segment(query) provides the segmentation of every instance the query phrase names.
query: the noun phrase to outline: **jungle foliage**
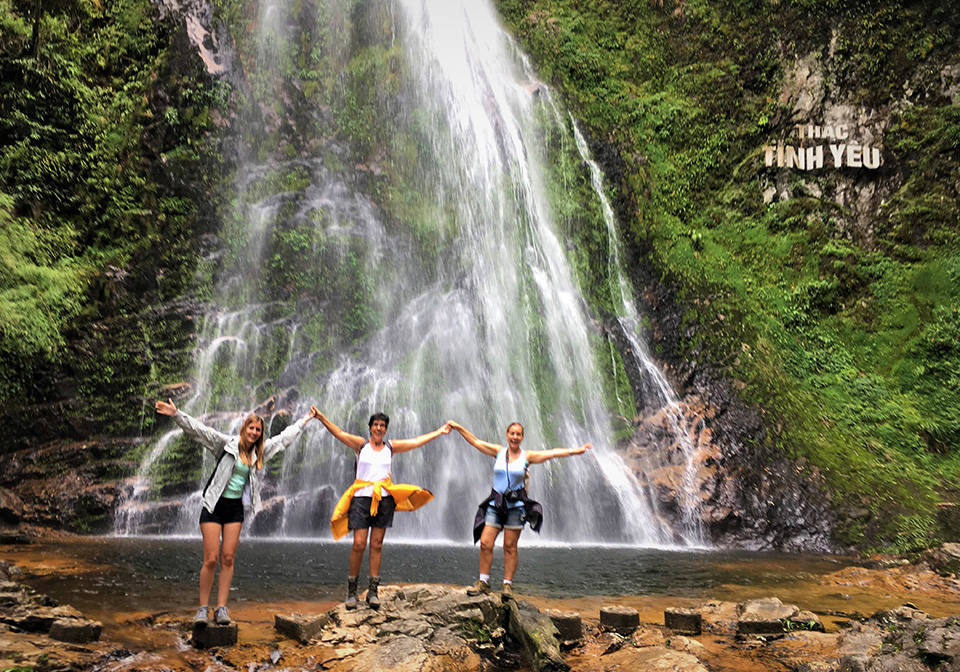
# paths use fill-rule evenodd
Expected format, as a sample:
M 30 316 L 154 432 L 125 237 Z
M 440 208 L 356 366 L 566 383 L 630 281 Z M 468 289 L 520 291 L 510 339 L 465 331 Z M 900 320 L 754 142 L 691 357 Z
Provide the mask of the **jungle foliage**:
M 89 344 L 101 337 L 90 325 L 150 307 L 141 300 L 147 293 L 153 301 L 179 296 L 192 282 L 193 254 L 191 230 L 203 229 L 194 193 L 183 184 L 206 186 L 216 183 L 216 172 L 206 173 L 199 167 L 216 154 L 202 142 L 224 92 L 215 81 L 198 78 L 193 68 L 177 69 L 178 52 L 168 48 L 175 37 L 176 22 L 161 19 L 149 0 L 0 0 L 0 258 L 0 360 L 6 362 L 0 375 L 0 401 L 42 400 L 56 366 L 86 373 L 84 383 L 116 401 L 129 391 L 111 375 L 109 363 L 94 362 L 90 352 L 69 352 L 65 345 L 71 336 Z M 129 271 L 147 257 L 157 262 L 153 269 L 176 268 L 178 272 L 146 278 Z M 149 342 L 135 353 L 107 349 L 108 358 L 145 358 Z M 133 327 L 142 344 L 145 330 Z
M 497 6 L 549 82 L 560 88 L 593 137 L 617 150 L 620 214 L 635 247 L 679 293 L 689 329 L 673 358 L 705 348 L 730 377 L 742 382 L 744 397 L 763 409 L 778 449 L 819 468 L 827 478 L 844 521 L 838 542 L 906 550 L 934 543 L 945 533 L 937 521 L 937 502 L 956 503 L 955 483 L 960 469 L 960 213 L 957 189 L 960 152 L 960 105 L 940 90 L 941 69 L 955 61 L 960 41 L 960 7 L 949 2 L 798 0 L 709 2 L 705 0 L 628 1 L 498 0 Z M 765 168 L 760 148 L 790 134 L 794 124 L 820 120 L 791 119 L 793 101 L 782 96 L 786 64 L 811 52 L 824 64 L 827 95 L 867 108 L 889 109 L 892 117 L 880 174 L 856 176 L 856 184 L 877 180 L 893 186 L 892 195 L 866 224 L 828 196 L 836 191 L 835 175 L 792 173 Z M 773 185 L 791 197 L 765 203 L 762 193 Z

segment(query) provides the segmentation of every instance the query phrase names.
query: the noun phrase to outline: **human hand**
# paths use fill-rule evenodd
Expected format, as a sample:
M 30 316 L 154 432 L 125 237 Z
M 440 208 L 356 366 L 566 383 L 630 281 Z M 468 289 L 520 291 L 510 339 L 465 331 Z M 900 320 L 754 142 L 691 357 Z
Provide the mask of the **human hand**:
M 310 417 L 315 418 L 319 420 L 321 418 L 322 414 L 315 405 L 311 405 L 310 410 Z
M 452 420 L 448 420 L 447 424 L 445 425 L 451 429 L 455 429 L 459 431 L 463 429 L 462 425 Z
M 178 409 L 169 397 L 167 403 L 160 400 L 155 403 L 156 412 L 163 415 L 170 416 L 175 416 Z
M 439 429 L 440 433 L 445 435 L 450 433 L 452 426 L 450 421 L 449 421 Z
M 592 448 L 592 443 L 588 442 L 583 445 L 576 448 L 570 450 L 571 455 L 577 454 L 581 454 Z

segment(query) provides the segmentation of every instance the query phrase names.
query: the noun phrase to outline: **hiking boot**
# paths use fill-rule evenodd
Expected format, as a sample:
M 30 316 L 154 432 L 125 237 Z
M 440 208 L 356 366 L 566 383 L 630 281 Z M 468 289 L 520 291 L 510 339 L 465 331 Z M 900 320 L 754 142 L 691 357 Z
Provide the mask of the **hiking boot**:
M 501 594 L 501 598 L 503 602 L 505 602 L 514 599 L 512 584 L 506 582 L 502 584 Z
M 375 610 L 378 610 L 381 604 L 378 596 L 378 589 L 380 582 L 380 577 L 370 577 L 368 591 L 366 597 L 366 601 L 369 607 Z
M 200 606 L 196 614 L 193 619 L 193 623 L 207 623 L 209 620 L 209 606 Z
M 479 579 L 467 589 L 466 594 L 470 596 L 487 595 L 491 593 L 490 584 L 486 581 Z
M 230 623 L 230 618 L 228 612 L 227 606 L 220 606 L 216 608 L 214 616 L 214 622 L 219 625 L 226 625 Z
M 348 594 L 345 603 L 345 608 L 349 610 L 353 610 L 357 608 L 358 603 L 357 599 L 358 577 L 348 577 Z

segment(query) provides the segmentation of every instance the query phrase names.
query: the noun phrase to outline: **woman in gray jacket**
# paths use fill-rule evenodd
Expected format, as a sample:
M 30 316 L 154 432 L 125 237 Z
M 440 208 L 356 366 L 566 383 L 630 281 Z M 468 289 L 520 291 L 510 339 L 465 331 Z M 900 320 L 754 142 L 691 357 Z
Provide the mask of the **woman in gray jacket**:
M 186 434 L 212 452 L 217 462 L 203 492 L 200 519 L 204 558 L 199 581 L 199 609 L 194 618 L 195 623 L 209 621 L 209 599 L 215 571 L 219 560 L 218 600 L 214 618 L 216 624 L 228 624 L 230 620 L 226 605 L 234 571 L 234 560 L 244 518 L 244 503 L 248 494 L 255 514 L 262 510 L 260 487 L 260 472 L 267 461 L 293 443 L 313 415 L 309 414 L 273 438 L 264 439 L 264 418 L 252 413 L 244 420 L 238 436 L 227 435 L 207 426 L 176 408 L 172 400 L 156 402 L 156 412 L 171 417 Z

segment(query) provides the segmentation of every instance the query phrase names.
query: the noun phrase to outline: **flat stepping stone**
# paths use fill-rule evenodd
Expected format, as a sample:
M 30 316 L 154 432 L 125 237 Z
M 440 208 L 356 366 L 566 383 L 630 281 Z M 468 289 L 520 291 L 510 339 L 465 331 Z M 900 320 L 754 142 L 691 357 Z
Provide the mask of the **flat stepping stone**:
M 228 646 L 232 646 L 236 645 L 238 637 L 238 627 L 236 623 L 232 623 L 225 625 L 220 625 L 213 623 L 197 622 L 193 624 L 193 630 L 191 642 L 194 647 L 203 649 L 215 647 Z
M 566 642 L 580 640 L 583 635 L 582 620 L 580 614 L 576 612 L 550 609 L 545 609 L 542 613 L 550 618 L 559 633 L 559 639 Z
M 102 632 L 102 623 L 84 619 L 58 619 L 51 624 L 49 635 L 52 639 L 68 643 L 83 644 L 98 641 Z
M 737 636 L 765 635 L 772 635 L 783 634 L 785 630 L 781 619 L 761 616 L 756 614 L 749 613 L 744 615 L 738 620 L 737 627 Z
M 329 616 L 325 614 L 319 616 L 298 614 L 275 615 L 275 628 L 278 633 L 295 640 L 302 644 L 306 644 L 316 637 L 320 632 L 331 620 Z
M 664 613 L 664 622 L 666 628 L 679 633 L 697 635 L 701 634 L 702 630 L 702 616 L 700 612 L 693 609 L 677 608 L 667 608 Z
M 620 606 L 607 606 L 600 609 L 600 625 L 603 630 L 615 632 L 620 635 L 627 636 L 633 633 L 639 626 L 639 614 L 637 610 L 632 608 Z

